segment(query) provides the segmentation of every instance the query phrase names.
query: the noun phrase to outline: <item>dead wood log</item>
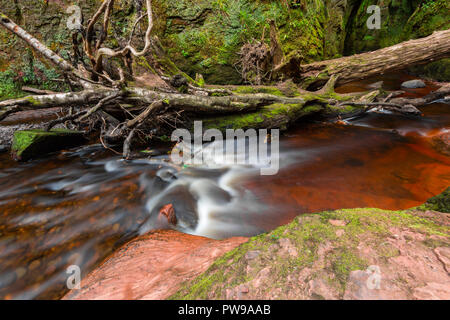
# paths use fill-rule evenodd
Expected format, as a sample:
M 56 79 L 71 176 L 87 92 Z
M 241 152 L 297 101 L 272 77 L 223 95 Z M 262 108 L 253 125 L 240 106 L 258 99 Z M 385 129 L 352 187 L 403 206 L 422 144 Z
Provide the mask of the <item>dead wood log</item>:
M 293 57 L 286 62 L 275 68 L 274 72 L 292 78 L 305 89 L 316 89 L 321 87 L 333 75 L 339 75 L 338 85 L 357 80 L 371 77 L 393 71 L 405 69 L 410 66 L 427 63 L 448 57 L 450 57 L 450 29 L 448 30 L 438 31 L 427 37 L 404 42 L 378 50 L 341 58 L 302 65 L 300 59 Z
M 50 90 L 43 90 L 31 87 L 26 86 L 22 86 L 21 90 L 25 92 L 33 93 L 35 94 L 42 95 L 51 94 L 55 94 L 58 93 Z
M 416 107 L 419 107 L 424 106 L 434 101 L 445 98 L 446 96 L 450 95 L 450 83 L 445 83 L 444 85 L 437 90 L 425 96 L 426 97 L 412 99 L 402 98 L 396 98 L 391 100 L 392 103 L 401 104 L 405 105 L 406 104 L 410 104 Z
M 85 105 L 94 104 L 109 95 L 110 95 L 116 91 L 106 89 L 100 89 L 96 90 L 88 90 L 77 92 L 60 93 L 47 95 L 38 95 L 28 96 L 23 98 L 0 101 L 0 108 L 4 112 L 8 110 L 8 108 L 18 107 L 20 111 L 32 109 L 37 109 L 75 105 Z
M 86 89 L 89 88 L 93 88 L 93 84 L 94 85 L 100 84 L 84 77 L 82 73 L 71 65 L 71 64 L 46 46 L 26 31 L 12 21 L 11 19 L 1 12 L 0 13 L 0 25 L 4 27 L 11 32 L 16 35 L 28 44 L 32 48 L 41 54 L 45 58 L 55 65 L 59 70 L 61 70 L 65 77 L 69 78 L 69 84 L 73 81 L 79 84 Z
M 334 89 L 336 83 L 343 83 L 419 63 L 426 62 L 449 55 L 450 30 L 438 32 L 427 38 L 410 41 L 374 52 L 302 66 L 291 60 L 281 65 L 277 70 L 287 74 L 292 73 L 304 88 L 323 88 L 315 92 L 301 91 L 297 97 L 288 97 L 259 93 L 238 95 L 227 89 L 218 88 L 210 89 L 200 88 L 187 83 L 190 94 L 153 90 L 127 85 L 123 70 L 118 66 L 119 76 L 115 77 L 103 70 L 103 59 L 115 57 L 125 58 L 142 57 L 152 48 L 151 31 L 153 27 L 151 0 L 146 0 L 147 12 L 135 21 L 128 44 L 117 50 L 103 47 L 106 39 L 114 5 L 114 0 L 105 0 L 87 26 L 83 41 L 85 53 L 91 61 L 92 66 L 73 66 L 14 23 L 4 15 L 0 15 L 0 24 L 15 34 L 53 63 L 69 81 L 80 84 L 85 90 L 79 92 L 59 93 L 32 96 L 0 102 L 0 120 L 13 113 L 25 110 L 59 107 L 71 111 L 67 114 L 49 123 L 46 129 L 67 121 L 84 122 L 93 117 L 93 122 L 102 122 L 100 140 L 104 146 L 123 143 L 123 157 L 129 158 L 134 138 L 139 135 L 151 136 L 158 133 L 162 122 L 176 128 L 179 114 L 187 114 L 194 119 L 205 119 L 205 127 L 222 129 L 275 128 L 283 129 L 303 116 L 316 112 L 329 111 L 340 112 L 341 106 L 346 105 L 358 106 L 365 112 L 376 106 L 390 107 L 400 111 L 409 106 L 420 106 L 448 95 L 450 88 L 445 86 L 426 97 L 419 99 L 407 99 L 399 98 L 388 101 L 393 95 L 381 101 L 375 101 L 381 92 L 375 91 L 348 96 L 335 94 Z M 145 16 L 148 23 L 143 50 L 137 51 L 131 44 L 135 28 Z M 94 44 L 94 27 L 103 14 L 102 32 Z M 78 112 L 72 113 L 72 107 L 77 107 Z M 115 119 L 116 113 L 124 114 Z M 181 121 L 182 125 L 189 126 L 186 122 Z

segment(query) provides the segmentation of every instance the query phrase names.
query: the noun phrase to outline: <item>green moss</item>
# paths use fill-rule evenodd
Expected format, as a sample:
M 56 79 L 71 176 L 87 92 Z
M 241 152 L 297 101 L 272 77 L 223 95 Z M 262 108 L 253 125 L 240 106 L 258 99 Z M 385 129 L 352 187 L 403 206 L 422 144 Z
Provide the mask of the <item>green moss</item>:
M 277 96 L 283 96 L 283 94 L 278 88 L 274 87 L 260 87 L 244 86 L 240 86 L 235 89 L 232 91 L 236 94 L 253 94 L 260 93 L 269 94 Z
M 343 293 L 350 272 L 356 270 L 365 270 L 369 263 L 359 256 L 357 248 L 361 239 L 371 239 L 371 247 L 376 250 L 379 256 L 386 259 L 397 256 L 399 251 L 386 244 L 386 237 L 394 235 L 390 231 L 392 227 L 409 228 L 428 235 L 437 235 L 450 238 L 450 230 L 448 226 L 437 224 L 431 220 L 420 217 L 412 211 L 392 211 L 377 209 L 346 209 L 313 214 L 301 215 L 288 225 L 282 226 L 267 234 L 262 234 L 252 238 L 246 243 L 229 252 L 214 262 L 212 266 L 202 275 L 190 282 L 185 283 L 179 291 L 170 299 L 226 299 L 226 290 L 251 281 L 263 268 L 270 268 L 270 284 L 266 287 L 258 289 L 268 292 L 276 288 L 289 288 L 287 276 L 296 270 L 307 267 L 311 267 L 318 258 L 318 251 L 320 246 L 326 246 L 332 249 L 325 258 L 328 270 L 334 277 L 328 281 L 336 286 L 339 292 Z M 279 252 L 282 239 L 287 239 L 296 250 L 297 256 L 284 255 Z M 245 253 L 255 250 L 259 252 L 258 257 L 250 261 L 245 259 Z M 330 224 L 329 219 L 336 219 L 345 221 L 346 225 L 341 227 Z M 336 236 L 336 231 L 340 229 L 344 231 L 340 237 Z M 441 243 L 431 243 L 428 245 L 440 245 Z M 312 273 L 312 278 L 319 275 Z
M 330 255 L 332 269 L 335 275 L 337 280 L 344 286 L 351 271 L 360 270 L 364 270 L 368 267 L 368 263 L 364 260 L 358 257 L 358 255 L 352 250 L 346 247 L 339 247 Z
M 273 104 L 262 108 L 260 111 L 244 114 L 229 115 L 210 119 L 204 119 L 203 123 L 205 128 L 209 129 L 211 128 L 215 128 L 223 131 L 227 129 L 242 129 L 246 130 L 251 128 L 255 129 L 274 128 L 274 124 L 277 124 L 279 129 L 283 130 L 287 129 L 287 125 L 291 122 L 301 117 L 317 110 L 312 108 L 308 111 L 303 110 L 304 104 Z
M 304 112 L 307 113 L 314 113 L 319 112 L 323 110 L 323 107 L 320 105 L 314 104 L 316 105 L 309 105 L 304 108 Z
M 158 12 L 163 12 L 166 19 L 165 26 L 161 28 L 161 38 L 172 60 L 184 71 L 192 77 L 197 73 L 203 74 L 207 83 L 235 84 L 241 82 L 241 77 L 234 67 L 239 58 L 238 53 L 243 44 L 261 38 L 264 31 L 268 42 L 270 20 L 275 20 L 279 31 L 279 36 L 283 52 L 287 55 L 293 51 L 300 52 L 305 62 L 319 59 L 323 56 L 324 46 L 324 26 L 326 18 L 326 8 L 322 1 L 312 1 L 298 7 L 295 2 L 288 7 L 285 3 L 278 1 L 271 1 L 227 0 L 223 1 L 211 0 L 190 1 L 186 0 L 164 1 L 160 0 L 155 3 Z
M 63 148 L 70 147 L 83 143 L 85 140 L 83 136 L 83 132 L 61 129 L 55 129 L 50 131 L 36 130 L 23 130 L 15 132 L 11 149 L 13 157 L 17 160 L 25 161 L 29 159 L 38 157 L 47 154 L 47 153 L 59 150 Z
M 442 193 L 428 200 L 425 204 L 420 207 L 419 208 L 423 210 L 430 210 L 442 212 L 446 213 L 450 213 L 450 187 L 449 187 Z

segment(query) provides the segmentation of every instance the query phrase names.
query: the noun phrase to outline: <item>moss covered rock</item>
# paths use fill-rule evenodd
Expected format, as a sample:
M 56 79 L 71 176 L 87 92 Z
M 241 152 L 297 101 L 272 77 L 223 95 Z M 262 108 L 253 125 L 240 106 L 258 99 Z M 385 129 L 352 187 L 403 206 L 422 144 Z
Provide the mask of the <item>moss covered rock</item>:
M 86 142 L 83 132 L 70 130 L 56 129 L 49 131 L 40 130 L 34 129 L 36 130 L 23 130 L 15 132 L 11 149 L 11 152 L 14 159 L 20 161 L 25 161 L 30 159 L 39 157 L 51 152 L 75 146 Z
M 432 210 L 446 213 L 450 213 L 450 187 L 449 187 L 442 193 L 428 200 L 424 205 L 419 208 L 423 209 Z
M 196 74 L 202 74 L 207 83 L 236 84 L 242 81 L 236 64 L 239 59 L 239 50 L 246 43 L 261 39 L 265 34 L 265 41 L 269 43 L 270 21 L 275 21 L 282 50 L 286 57 L 293 56 L 303 63 L 384 47 L 409 39 L 428 35 L 435 30 L 449 28 L 449 2 L 445 0 L 428 1 L 374 0 L 328 0 L 324 1 L 288 0 L 154 0 L 155 31 L 167 52 L 167 56 L 147 56 L 146 60 L 157 60 L 164 70 L 173 75 L 179 73 L 178 67 L 190 77 L 195 78 Z M 74 2 L 68 0 L 52 1 L 37 1 L 30 0 L 12 1 L 0 0 L 2 11 L 61 56 L 67 58 L 72 49 L 71 32 L 66 25 L 69 16 L 65 9 Z M 0 29 L 0 99 L 21 95 L 21 85 L 34 85 L 56 90 L 54 82 L 47 80 L 58 77 L 57 72 L 48 63 L 26 47 L 20 39 L 11 36 L 6 30 Z M 127 39 L 137 13 L 133 1 L 116 1 L 116 8 L 111 26 L 117 34 Z M 382 9 L 382 30 L 368 30 L 365 24 L 368 17 L 367 6 L 378 3 Z M 77 2 L 86 18 L 91 16 L 101 1 L 97 0 L 82 0 Z M 428 70 L 433 76 L 437 73 L 440 80 L 448 80 L 448 64 L 437 64 Z M 136 61 L 136 66 L 144 67 L 143 71 L 152 71 L 153 67 L 144 59 Z M 108 46 L 117 46 L 118 42 L 111 37 L 107 42 Z
M 448 211 L 450 195 L 450 187 L 443 194 L 428 201 L 425 207 L 403 211 L 393 211 L 377 209 L 348 209 L 301 215 L 289 224 L 278 228 L 271 232 L 257 236 L 221 257 L 204 273 L 194 280 L 185 283 L 177 294 L 173 295 L 171 299 L 380 299 L 445 299 L 449 297 L 447 265 L 440 262 L 448 259 L 450 240 L 450 229 L 449 216 L 445 213 L 430 210 Z
M 203 74 L 207 83 L 220 83 L 224 84 L 239 83 L 241 78 L 235 67 L 239 57 L 238 52 L 243 45 L 248 42 L 262 39 L 264 33 L 269 42 L 269 23 L 271 19 L 275 21 L 279 31 L 279 37 L 284 54 L 295 54 L 301 56 L 304 61 L 310 61 L 322 58 L 324 53 L 324 26 L 326 22 L 326 8 L 323 1 L 274 1 L 224 0 L 220 1 L 212 0 L 176 0 L 172 1 L 155 1 L 159 11 L 164 17 L 165 24 L 160 30 L 162 42 L 168 50 L 169 55 L 179 67 L 193 77 L 198 73 Z

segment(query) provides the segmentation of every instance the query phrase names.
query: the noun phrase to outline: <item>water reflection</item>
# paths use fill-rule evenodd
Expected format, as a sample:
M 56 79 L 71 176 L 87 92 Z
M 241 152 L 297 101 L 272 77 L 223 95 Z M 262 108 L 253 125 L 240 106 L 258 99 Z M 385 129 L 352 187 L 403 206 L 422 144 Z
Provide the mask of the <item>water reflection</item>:
M 247 166 L 177 167 L 168 162 L 167 149 L 160 151 L 161 156 L 128 162 L 105 150 L 99 145 L 88 146 L 29 163 L 15 164 L 5 155 L 0 155 L 0 298 L 59 298 L 65 293 L 66 269 L 69 265 L 78 264 L 84 276 L 125 241 L 156 228 L 170 228 L 166 221 L 158 219 L 159 208 L 167 204 L 173 204 L 178 220 L 177 229 L 183 232 L 218 238 L 240 235 L 254 235 L 274 228 L 289 221 L 298 214 L 329 209 L 359 207 L 376 207 L 390 209 L 403 209 L 417 205 L 446 188 L 450 183 L 450 158 L 434 150 L 430 139 L 449 128 L 448 104 L 437 103 L 421 108 L 424 116 L 420 118 L 372 113 L 349 120 L 349 126 L 318 123 L 302 124 L 286 133 L 281 142 L 281 170 L 277 176 L 260 176 L 257 164 Z M 398 81 L 385 79 L 384 86 L 398 86 Z M 357 84 L 365 91 L 371 82 Z M 356 90 L 353 84 L 340 90 Z M 412 92 L 408 95 L 421 95 L 427 92 Z

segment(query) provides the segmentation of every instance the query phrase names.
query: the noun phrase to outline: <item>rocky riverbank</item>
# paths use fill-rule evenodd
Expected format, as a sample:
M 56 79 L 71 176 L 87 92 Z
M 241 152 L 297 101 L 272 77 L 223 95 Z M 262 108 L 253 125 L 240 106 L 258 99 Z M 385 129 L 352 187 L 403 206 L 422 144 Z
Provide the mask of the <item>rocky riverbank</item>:
M 450 228 L 449 203 L 450 199 L 448 191 L 419 208 L 403 211 L 388 211 L 376 209 L 363 209 L 341 210 L 301 216 L 288 225 L 277 229 L 270 233 L 256 237 L 225 255 L 213 264 L 208 271 L 196 279 L 184 285 L 182 289 L 170 298 L 183 299 L 400 299 L 450 299 Z M 448 213 L 429 210 L 429 208 L 443 211 Z
M 81 282 L 81 290 L 74 290 L 65 296 L 63 299 L 165 299 L 176 292 L 184 281 L 192 280 L 206 270 L 217 258 L 248 240 L 248 238 L 240 237 L 219 241 L 185 234 L 175 231 L 165 231 L 155 232 L 132 241 L 125 245 Z
M 424 206 L 404 211 L 392 211 L 376 209 L 350 209 L 302 215 L 289 224 L 273 231 L 250 239 L 236 238 L 219 241 L 182 234 L 172 231 L 160 231 L 134 240 L 124 246 L 85 279 L 80 290 L 75 290 L 66 295 L 65 299 L 296 299 L 450 299 L 450 215 L 450 199 L 448 188 L 444 193 L 431 199 Z

